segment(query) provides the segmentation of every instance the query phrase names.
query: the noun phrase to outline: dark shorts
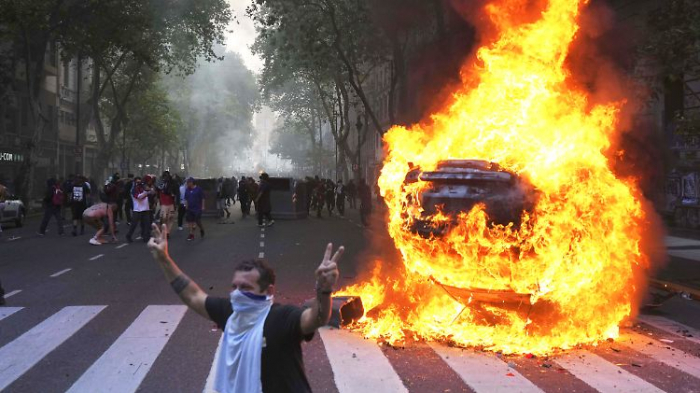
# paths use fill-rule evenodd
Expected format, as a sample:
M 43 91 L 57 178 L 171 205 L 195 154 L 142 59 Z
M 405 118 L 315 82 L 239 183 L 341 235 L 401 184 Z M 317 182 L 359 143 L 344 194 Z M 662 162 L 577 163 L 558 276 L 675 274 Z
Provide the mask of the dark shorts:
M 87 207 L 86 203 L 78 203 L 74 202 L 71 206 L 72 214 L 72 219 L 75 220 L 82 220 L 82 218 L 83 214 Z
M 186 222 L 191 223 L 197 222 L 201 219 L 202 213 L 201 211 L 197 211 L 187 210 L 185 218 L 186 218 Z

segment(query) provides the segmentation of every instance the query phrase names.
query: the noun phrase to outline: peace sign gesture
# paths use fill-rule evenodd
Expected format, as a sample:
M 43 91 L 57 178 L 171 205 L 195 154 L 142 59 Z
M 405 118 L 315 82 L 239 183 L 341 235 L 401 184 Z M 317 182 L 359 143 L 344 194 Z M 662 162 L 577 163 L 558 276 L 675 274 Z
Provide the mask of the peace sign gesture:
M 337 265 L 344 252 L 344 247 L 341 245 L 332 257 L 333 249 L 333 244 L 329 243 L 326 248 L 323 260 L 316 271 L 316 284 L 317 290 L 327 292 L 333 290 L 333 287 L 337 281 L 339 275 L 339 271 Z
M 164 223 L 160 229 L 157 224 L 152 224 L 152 236 L 148 242 L 147 246 L 151 251 L 155 259 L 158 260 L 164 259 L 168 257 L 168 248 L 167 227 Z

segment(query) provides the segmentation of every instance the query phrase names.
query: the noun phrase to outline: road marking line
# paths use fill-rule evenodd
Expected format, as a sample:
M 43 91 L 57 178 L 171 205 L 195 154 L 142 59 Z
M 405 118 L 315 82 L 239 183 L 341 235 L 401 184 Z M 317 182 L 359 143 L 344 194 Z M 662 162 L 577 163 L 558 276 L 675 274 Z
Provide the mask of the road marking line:
M 210 371 L 206 380 L 205 386 L 202 393 L 218 393 L 214 390 L 214 386 L 216 374 L 216 367 L 218 363 L 220 350 L 222 344 L 223 338 L 223 333 L 219 340 L 210 370 Z
M 696 377 L 700 377 L 700 359 L 676 348 L 671 347 L 648 336 L 634 332 L 625 332 L 617 341 L 626 346 L 634 350 L 650 357 L 671 367 Z
M 0 390 L 4 389 L 25 373 L 47 355 L 73 335 L 103 310 L 107 306 L 69 306 L 64 308 L 0 349 Z
M 638 393 L 664 393 L 664 391 L 629 372 L 588 351 L 577 351 L 572 353 L 568 353 L 554 360 L 558 364 L 570 372 L 576 377 L 595 389 L 601 392 Z
M 264 236 L 266 235 L 262 234 L 259 236 L 263 239 L 266 237 Z
M 264 247 L 264 242 L 260 242 L 260 247 Z
M 267 228 L 263 227 L 261 229 L 262 232 L 265 232 L 265 229 Z
M 430 346 L 451 369 L 455 371 L 466 384 L 476 392 L 523 392 L 542 393 L 543 391 L 522 375 L 492 354 L 478 353 L 471 350 L 462 350 L 458 348 L 452 348 L 430 342 Z
M 67 269 L 62 270 L 51 275 L 49 276 L 53 278 L 54 278 L 66 273 L 72 270 L 71 268 L 67 268 Z
M 687 340 L 700 344 L 700 330 L 694 328 L 660 316 L 644 315 L 640 315 L 636 318 L 642 322 L 661 330 L 676 336 L 682 337 Z M 685 329 L 688 334 L 693 336 L 691 337 L 686 337 L 681 334 Z
M 700 240 L 690 239 L 678 237 L 670 236 L 665 236 L 665 243 L 667 247 L 673 247 L 694 246 L 700 246 Z
M 88 260 L 93 261 L 100 258 L 104 256 L 104 254 L 99 254 L 95 256 L 90 258 L 90 259 Z
M 4 319 L 23 309 L 25 307 L 0 307 L 0 320 Z
M 320 328 L 319 332 L 326 350 L 334 375 L 334 379 L 339 393 L 370 392 L 408 392 L 395 370 L 374 341 L 366 340 L 356 333 L 338 329 Z
M 129 245 L 128 243 L 124 243 L 124 244 L 117 246 L 116 249 L 120 249 L 125 247 Z
M 146 308 L 110 347 L 71 387 L 67 392 L 100 392 L 104 391 L 127 392 L 135 392 L 172 335 L 186 312 L 187 307 L 178 305 L 164 306 L 151 305 Z
M 10 292 L 5 294 L 4 297 L 6 299 L 23 291 L 21 290 L 14 290 Z
M 263 257 L 264 259 L 264 254 L 265 256 L 264 252 L 260 252 L 258 256 L 258 258 L 262 259 Z
M 14 237 L 14 236 L 10 238 L 9 237 L 8 242 L 10 241 L 14 241 L 22 238 L 23 237 L 19 236 Z

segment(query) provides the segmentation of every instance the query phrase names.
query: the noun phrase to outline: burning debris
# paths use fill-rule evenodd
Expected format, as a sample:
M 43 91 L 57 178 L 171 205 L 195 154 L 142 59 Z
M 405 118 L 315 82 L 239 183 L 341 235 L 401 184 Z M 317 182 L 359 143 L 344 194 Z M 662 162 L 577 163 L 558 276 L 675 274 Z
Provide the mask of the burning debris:
M 403 258 L 403 274 L 384 276 L 380 262 L 371 281 L 344 289 L 345 296 L 361 296 L 366 315 L 354 326 L 366 336 L 395 344 L 412 337 L 511 353 L 541 354 L 616 337 L 620 323 L 631 315 L 642 288 L 641 278 L 651 262 L 642 247 L 643 233 L 653 212 L 647 211 L 637 184 L 613 173 L 607 153 L 617 132 L 618 116 L 624 102 L 594 104 L 586 92 L 574 83 L 565 61 L 578 29 L 578 16 L 586 0 L 546 0 L 538 20 L 522 21 L 521 0 L 495 0 L 483 9 L 498 32 L 491 42 L 477 50 L 478 65 L 463 67 L 463 86 L 452 93 L 452 100 L 429 120 L 410 128 L 394 127 L 385 136 L 388 152 L 378 184 L 389 208 L 389 232 Z M 450 189 L 435 185 L 444 181 L 470 201 L 462 209 L 434 199 L 449 195 Z M 499 214 L 493 203 L 501 208 L 519 206 L 516 213 Z M 525 183 L 527 187 L 512 187 L 514 181 Z M 467 167 L 473 177 L 463 176 Z

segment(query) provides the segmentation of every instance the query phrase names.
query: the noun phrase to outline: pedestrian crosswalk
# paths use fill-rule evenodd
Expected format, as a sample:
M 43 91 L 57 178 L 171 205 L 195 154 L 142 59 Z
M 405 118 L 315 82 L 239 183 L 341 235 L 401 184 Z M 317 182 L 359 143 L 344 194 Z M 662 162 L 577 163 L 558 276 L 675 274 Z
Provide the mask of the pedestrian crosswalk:
M 554 391 L 567 391 L 566 386 L 574 384 L 587 390 L 605 392 L 650 392 L 700 391 L 700 343 L 698 330 L 663 317 L 645 315 L 639 317 L 640 325 L 633 329 L 624 329 L 620 338 L 611 343 L 563 352 L 544 359 L 530 359 L 502 356 L 489 352 L 449 347 L 439 343 L 420 344 L 437 359 L 424 369 L 404 366 L 415 362 L 403 362 L 400 357 L 416 355 L 415 350 L 404 355 L 350 331 L 327 328 L 319 330 L 320 344 L 306 347 L 307 356 L 326 360 L 313 362 L 313 367 L 326 367 L 334 386 L 328 386 L 328 381 L 316 380 L 321 373 L 309 369 L 310 382 L 316 391 L 345 393 L 364 392 L 429 392 L 425 384 L 413 384 L 416 379 L 442 378 L 446 375 L 455 375 L 455 386 L 449 391 L 536 393 Z M 178 345 L 173 339 L 173 333 L 180 328 L 187 311 L 183 305 L 147 305 L 123 331 L 115 332 L 110 343 L 75 375 L 59 390 L 72 393 L 89 392 L 136 392 L 150 373 L 154 373 L 155 362 L 168 345 Z M 93 322 L 108 306 L 66 306 L 13 337 L 3 337 L 3 330 L 22 314 L 33 312 L 31 307 L 0 307 L 0 340 L 5 343 L 0 349 L 0 391 L 13 391 L 13 385 L 31 370 L 49 374 L 55 371 L 43 359 L 62 346 L 78 345 L 70 338 Z M 208 375 L 196 374 L 203 392 L 212 392 L 216 349 L 208 348 L 206 356 Z M 184 353 L 178 362 L 193 361 Z M 31 386 L 26 377 L 21 386 Z M 161 367 L 167 367 L 169 362 L 162 362 Z M 308 351 L 323 351 L 313 355 Z M 549 372 L 552 378 L 542 376 Z

